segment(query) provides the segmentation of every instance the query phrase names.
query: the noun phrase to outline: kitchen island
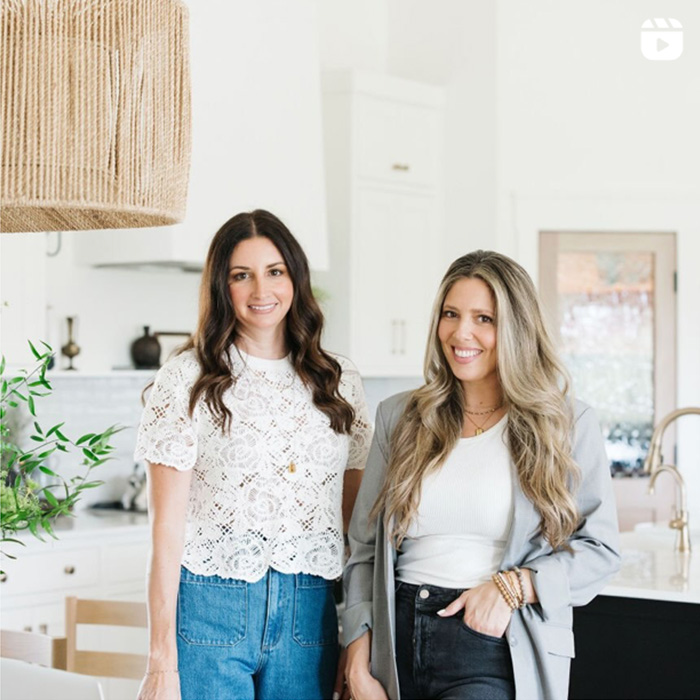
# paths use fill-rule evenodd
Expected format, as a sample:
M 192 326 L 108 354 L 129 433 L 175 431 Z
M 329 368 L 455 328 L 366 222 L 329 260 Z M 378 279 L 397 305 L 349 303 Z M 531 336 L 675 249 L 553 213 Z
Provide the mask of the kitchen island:
M 623 560 L 620 572 L 598 597 L 587 606 L 574 609 L 574 628 L 576 643 L 576 657 L 573 661 L 569 696 L 572 700 L 585 699 L 700 698 L 700 550 L 690 555 L 674 551 L 675 530 L 660 526 L 638 526 L 637 531 L 621 534 Z M 700 531 L 690 535 L 700 549 Z

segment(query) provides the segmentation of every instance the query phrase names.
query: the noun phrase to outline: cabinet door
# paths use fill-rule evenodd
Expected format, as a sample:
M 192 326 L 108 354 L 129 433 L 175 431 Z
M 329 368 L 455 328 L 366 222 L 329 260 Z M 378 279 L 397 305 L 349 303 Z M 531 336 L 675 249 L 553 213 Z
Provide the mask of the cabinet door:
M 397 196 L 391 240 L 392 256 L 397 262 L 392 288 L 394 296 L 392 307 L 396 311 L 397 343 L 392 365 L 405 375 L 420 376 L 422 372 L 425 350 L 429 329 L 430 315 L 439 280 L 436 268 L 436 259 L 439 253 L 438 246 L 434 197 L 402 194 Z
M 40 346 L 38 341 L 46 339 L 46 276 L 45 272 L 46 250 L 46 237 L 40 233 L 3 234 L 0 238 L 0 277 L 2 281 L 0 291 L 0 320 L 2 327 L 2 351 L 9 366 L 27 367 L 34 361 L 26 340 L 31 340 L 35 345 Z
M 436 185 L 438 172 L 439 146 L 438 142 L 439 134 L 438 112 L 430 107 L 401 103 L 367 96 L 358 96 L 356 111 L 357 149 L 357 172 L 360 177 L 398 184 L 432 187 Z
M 392 290 L 396 266 L 395 261 L 391 259 L 392 247 L 390 238 L 394 220 L 397 196 L 381 190 L 359 188 L 355 211 L 351 290 L 351 327 L 350 338 L 351 358 L 363 374 L 376 373 L 379 367 L 389 366 L 396 349 L 396 340 L 395 330 L 391 325 L 394 295 Z
M 436 232 L 434 198 L 371 188 L 359 188 L 357 198 L 352 290 L 352 357 L 363 374 L 370 376 L 421 376 L 429 315 L 436 288 L 435 282 Z

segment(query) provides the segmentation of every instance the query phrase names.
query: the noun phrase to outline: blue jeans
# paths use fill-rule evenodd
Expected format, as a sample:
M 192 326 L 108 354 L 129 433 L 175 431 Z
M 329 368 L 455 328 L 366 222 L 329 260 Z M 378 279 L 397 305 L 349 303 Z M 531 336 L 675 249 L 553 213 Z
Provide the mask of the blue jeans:
M 182 700 L 318 700 L 331 697 L 338 661 L 338 626 L 332 581 L 308 574 L 283 574 L 271 569 L 256 583 L 213 576 L 196 575 L 182 566 L 178 598 L 177 621 L 177 640 Z
M 396 593 L 396 654 L 401 700 L 423 699 L 456 700 L 513 700 L 516 694 L 509 646 L 505 638 L 497 638 L 472 630 L 463 623 L 463 610 L 449 618 L 442 618 L 436 613 L 458 597 L 464 591 L 427 585 L 419 586 L 398 582 Z

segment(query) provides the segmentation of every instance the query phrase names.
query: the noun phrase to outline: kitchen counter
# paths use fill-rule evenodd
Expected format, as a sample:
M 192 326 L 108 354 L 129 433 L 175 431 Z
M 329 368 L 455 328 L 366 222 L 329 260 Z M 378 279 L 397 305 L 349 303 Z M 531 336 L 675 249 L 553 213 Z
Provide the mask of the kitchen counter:
M 110 536 L 128 528 L 129 534 L 142 534 L 147 535 L 149 527 L 147 513 L 115 510 L 83 509 L 76 512 L 75 516 L 61 516 L 51 524 L 59 540 L 55 540 L 41 530 L 39 531 L 45 542 L 38 541 L 28 530 L 18 534 L 16 538 L 22 541 L 26 546 L 22 551 L 39 547 L 44 547 L 89 535 Z
M 570 700 L 660 699 L 698 698 L 697 652 L 700 628 L 700 532 L 691 532 L 691 542 L 695 541 L 696 551 L 687 555 L 674 551 L 676 532 L 663 523 L 658 525 L 639 525 L 635 531 L 621 534 L 622 567 L 611 583 L 588 605 L 574 609 L 574 627 L 576 655 L 571 667 Z
M 621 533 L 622 558 L 622 566 L 620 571 L 609 585 L 600 594 L 606 596 L 700 604 L 700 531 L 691 532 L 691 543 L 695 542 L 696 549 L 694 553 L 682 554 L 673 550 L 677 532 L 669 528 L 667 524 L 643 524 L 638 526 L 634 532 Z

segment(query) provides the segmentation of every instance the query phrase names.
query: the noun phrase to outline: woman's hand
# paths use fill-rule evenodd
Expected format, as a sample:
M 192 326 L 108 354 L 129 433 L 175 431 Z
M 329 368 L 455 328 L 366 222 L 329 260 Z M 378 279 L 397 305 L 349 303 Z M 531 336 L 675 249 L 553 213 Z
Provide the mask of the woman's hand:
M 345 667 L 345 674 L 347 682 L 347 689 L 352 700 L 388 700 L 386 693 L 380 682 L 370 674 L 370 662 L 371 632 L 367 632 L 352 642 L 347 649 L 347 661 Z
M 465 624 L 473 630 L 494 637 L 503 637 L 511 617 L 511 609 L 501 595 L 496 585 L 492 582 L 487 582 L 464 592 L 444 609 L 436 613 L 442 617 L 449 617 L 464 609 L 463 619 Z
M 137 700 L 181 700 L 179 674 L 175 673 L 157 673 L 145 675 L 140 687 Z

